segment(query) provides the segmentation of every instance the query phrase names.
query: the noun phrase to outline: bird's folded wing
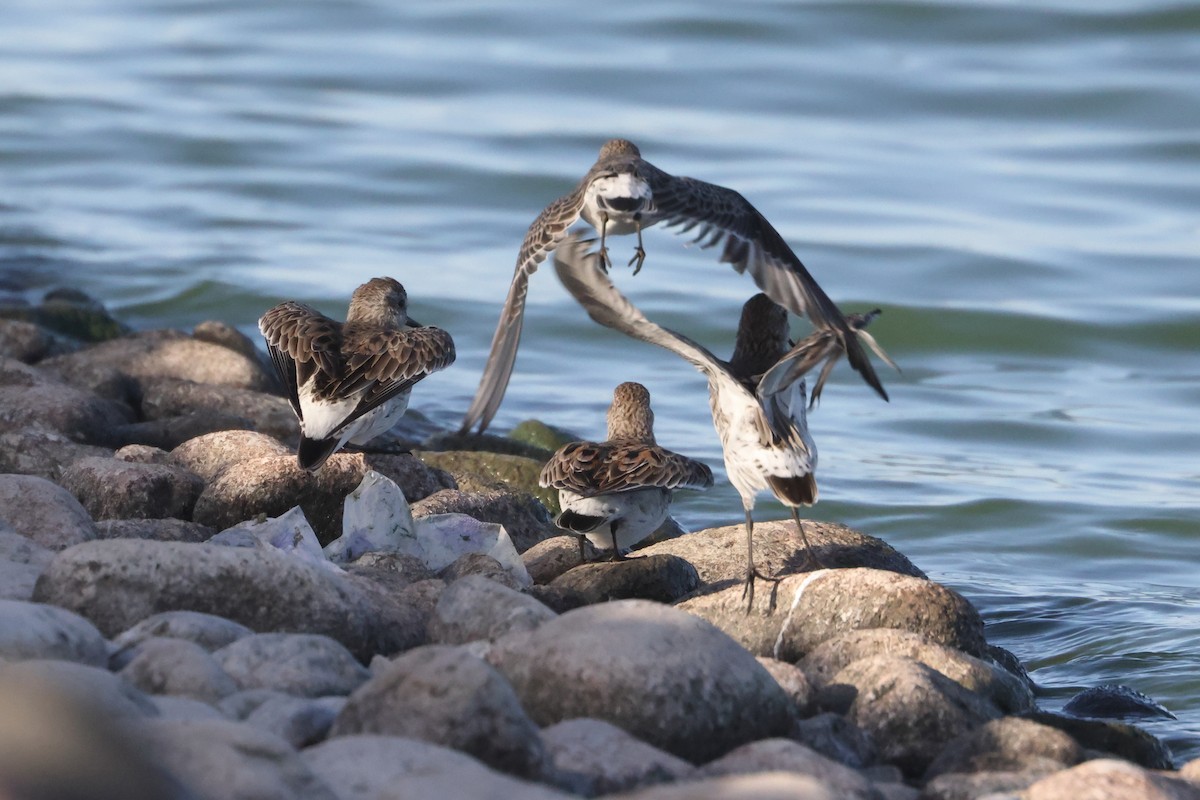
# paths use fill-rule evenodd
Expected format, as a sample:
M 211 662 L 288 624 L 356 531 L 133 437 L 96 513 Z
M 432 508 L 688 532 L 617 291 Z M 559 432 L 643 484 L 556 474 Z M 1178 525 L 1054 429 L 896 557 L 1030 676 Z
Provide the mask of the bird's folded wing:
M 330 387 L 331 393 L 343 397 L 362 392 L 362 399 L 347 422 L 354 420 L 408 389 L 428 375 L 451 365 L 455 359 L 455 346 L 449 333 L 437 327 L 420 327 L 395 330 L 373 335 L 353 344 L 354 351 L 346 354 L 346 369 L 342 379 Z
M 576 442 L 565 446 L 548 462 L 541 475 L 541 486 L 567 490 L 585 496 L 616 493 L 651 488 L 678 489 L 705 489 L 711 487 L 713 480 L 711 470 L 702 463 L 657 446 L 643 443 L 610 443 Z

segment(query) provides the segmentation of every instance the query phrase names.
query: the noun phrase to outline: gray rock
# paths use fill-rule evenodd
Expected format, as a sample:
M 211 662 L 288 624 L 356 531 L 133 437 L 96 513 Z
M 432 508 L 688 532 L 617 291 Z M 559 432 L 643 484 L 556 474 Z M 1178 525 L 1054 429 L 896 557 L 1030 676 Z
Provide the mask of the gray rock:
M 1080 800 L 1086 798 L 1154 800 L 1200 800 L 1200 789 L 1185 781 L 1148 771 L 1125 761 L 1110 759 L 1096 759 L 1050 775 L 1030 785 L 1021 795 L 1024 800 Z
M 348 572 L 368 578 L 390 591 L 398 592 L 415 583 L 435 578 L 434 573 L 417 556 L 396 552 L 367 552 L 344 567 Z
M 183 380 L 156 379 L 143 381 L 142 411 L 148 421 L 173 421 L 171 426 L 162 428 L 163 441 L 175 443 L 170 445 L 147 442 L 169 449 L 193 437 L 181 435 L 189 430 L 196 436 L 218 431 L 238 428 L 256 430 L 288 443 L 298 441 L 299 423 L 289 404 L 283 397 L 262 391 L 236 387 L 197 383 Z M 180 432 L 172 434 L 172 427 Z M 148 425 L 147 431 L 156 430 Z
M 75 496 L 94 519 L 167 518 L 189 519 L 194 506 L 204 486 L 199 477 L 183 469 L 167 465 L 132 463 L 110 458 L 85 458 L 75 462 L 63 472 L 61 484 Z
M 213 528 L 190 521 L 172 518 L 160 519 L 104 519 L 96 522 L 97 539 L 136 539 L 196 543 L 206 542 L 217 533 Z
M 236 692 L 226 697 L 216 705 L 220 711 L 231 719 L 240 720 L 245 720 L 259 708 L 268 703 L 282 703 L 287 700 L 296 699 L 308 700 L 305 698 L 295 698 L 290 695 L 280 691 L 271 689 L 249 689 Z
M 437 514 L 462 513 L 484 522 L 494 522 L 504 526 L 519 554 L 538 542 L 561 533 L 554 526 L 544 505 L 534 497 L 505 490 L 488 490 L 470 493 L 456 489 L 444 489 L 412 504 L 412 514 L 417 519 Z
M 27 364 L 32 364 L 51 354 L 56 348 L 58 340 L 50 332 L 31 322 L 20 320 L 0 319 L 0 357 L 18 360 Z
M 40 570 L 49 564 L 54 559 L 54 553 L 31 539 L 15 531 L 4 522 L 0 520 L 0 559 L 19 564 L 24 564 L 36 567 Z
M 125 720 L 157 716 L 157 709 L 151 700 L 127 680 L 104 669 L 70 661 L 30 659 L 18 662 L 0 663 L 0 679 L 16 681 L 44 681 L 54 687 L 72 701 L 90 707 L 107 718 Z
M 1176 719 L 1175 715 L 1159 703 L 1143 693 L 1128 686 L 1113 684 L 1107 684 L 1083 690 L 1072 697 L 1063 707 L 1063 713 L 1077 716 L 1106 718 L 1111 717 L 1153 717 Z
M 739 592 L 745 566 L 740 555 L 745 551 L 745 533 L 742 523 L 700 531 L 639 550 L 639 554 L 671 554 L 684 558 L 696 568 L 702 583 L 720 588 L 736 585 Z M 903 555 L 882 540 L 839 524 L 808 520 L 805 524 L 805 533 L 823 563 L 832 568 L 864 567 L 924 578 L 924 574 Z M 794 524 L 791 520 L 774 520 L 756 523 L 754 530 L 755 561 L 759 568 L 771 574 L 783 575 L 795 572 L 804 563 L 805 554 Z
M 813 699 L 813 690 L 803 670 L 795 665 L 772 658 L 759 656 L 757 660 L 771 675 L 791 699 L 798 718 L 808 716 Z
M 273 379 L 258 361 L 217 345 L 195 340 L 177 331 L 148 331 L 108 341 L 75 353 L 49 359 L 42 364 L 63 374 L 87 367 L 108 367 L 138 380 L 151 381 L 167 378 L 270 392 L 275 384 Z
M 513 590 L 519 590 L 521 586 L 520 582 L 495 558 L 485 553 L 479 552 L 468 552 L 458 557 L 450 564 L 439 571 L 436 576 L 449 584 L 469 576 L 483 577 Z
M 855 661 L 837 674 L 819 695 L 818 702 L 827 707 L 836 699 L 836 706 L 829 710 L 846 711 L 847 717 L 870 735 L 878 748 L 882 759 L 899 767 L 910 777 L 920 776 L 941 750 L 951 741 L 1002 715 L 991 703 L 929 667 L 905 657 L 876 656 Z
M 32 320 L 41 326 L 76 340 L 87 342 L 97 342 L 119 336 L 130 331 L 128 326 L 113 318 L 100 302 L 80 290 L 69 287 L 57 287 L 46 293 L 41 304 L 33 309 Z
M 782 771 L 810 776 L 834 791 L 835 796 L 844 800 L 880 800 L 870 782 L 856 771 L 834 761 L 799 743 L 786 739 L 766 739 L 744 745 L 701 767 L 699 773 L 704 776 L 717 776 Z
M 224 720 L 189 720 L 159 719 L 144 722 L 134 730 L 144 749 L 194 791 L 199 800 L 260 800 L 267 798 L 286 800 L 339 800 L 338 795 L 313 774 L 290 745 L 278 737 L 248 725 Z
M 704 618 L 726 631 L 752 652 L 794 662 L 826 640 L 853 630 L 873 628 L 892 628 L 920 633 L 929 640 L 977 655 L 985 650 L 982 619 L 968 601 L 956 592 L 931 581 L 884 570 L 847 568 L 787 577 L 777 585 L 778 600 L 771 614 L 762 613 L 768 606 L 769 589 L 756 594 L 756 613 L 747 614 L 740 584 L 682 601 L 678 607 Z
M 239 687 L 209 652 L 198 645 L 182 639 L 166 638 L 151 638 L 142 642 L 130 653 L 131 657 L 119 673 L 133 684 L 149 694 L 176 695 L 191 698 L 211 705 L 236 691 Z
M 41 428 L 56 431 L 77 442 L 96 445 L 109 445 L 113 443 L 111 431 L 134 420 L 128 408 L 60 381 L 37 369 L 10 359 L 0 359 L 0 433 L 30 428 Z
M 328 695 L 347 695 L 368 679 L 369 673 L 344 646 L 328 636 L 292 633 L 262 633 L 243 637 L 213 653 L 214 657 L 241 689 L 263 688 L 272 689 L 303 697 L 318 697 Z
M 678 610 L 647 601 L 626 600 L 576 609 L 549 621 L 532 631 L 512 633 L 495 642 L 487 657 L 509 679 L 530 716 L 542 727 L 576 717 L 593 717 L 607 720 L 642 740 L 689 761 L 703 762 L 749 741 L 787 733 L 792 724 L 792 703 L 770 674 L 738 644 L 707 622 Z
M 394 736 L 349 735 L 329 739 L 304 751 L 302 755 L 311 769 L 329 785 L 338 787 L 340 800 L 372 800 L 430 798 L 452 798 L 458 800 L 564 800 L 572 796 L 535 784 L 523 781 L 493 771 L 463 753 L 422 741 Z
M 54 606 L 11 600 L 0 600 L 0 660 L 17 661 L 32 659 L 50 659 L 70 661 L 103 668 L 107 662 L 107 649 L 105 640 L 92 624 L 78 615 Z
M 574 536 L 555 536 L 537 543 L 522 553 L 521 558 L 534 583 L 538 585 L 548 584 L 560 575 L 584 562 L 580 560 L 579 538 Z M 599 557 L 599 553 L 588 540 L 583 539 L 585 560 L 592 561 Z
M 96 538 L 95 526 L 89 514 L 70 492 L 44 478 L 22 475 L 0 475 L 0 521 L 6 524 L 14 531 L 50 550 L 59 550 Z
M 156 464 L 171 464 L 169 451 L 159 447 L 140 444 L 127 444 L 110 455 L 115 459 L 133 463 Z
M 35 599 L 73 610 L 92 621 L 104 633 L 111 636 L 158 612 L 184 610 L 199 611 L 224 617 L 259 631 L 285 630 L 329 635 L 343 644 L 358 658 L 365 659 L 376 653 L 393 653 L 413 646 L 422 627 L 414 612 L 363 579 L 329 573 L 273 548 L 234 548 L 209 545 L 128 540 L 86 542 L 60 554 L 43 573 L 35 590 Z
M 235 327 L 223 321 L 215 320 L 205 320 L 194 326 L 192 336 L 196 340 L 210 343 L 225 347 L 250 359 L 263 363 L 265 357 L 257 347 L 255 342 Z
M 1148 769 L 1173 769 L 1173 763 L 1169 749 L 1157 738 L 1144 730 L 1131 724 L 1110 720 L 1083 719 L 1052 712 L 1039 710 L 1028 713 L 1027 717 L 1038 723 L 1056 728 L 1070 735 L 1083 747 L 1109 754 L 1134 762 Z
M 673 602 L 699 587 L 699 577 L 694 567 L 679 557 L 663 554 L 632 557 L 617 561 L 603 561 L 581 565 L 555 578 L 550 585 L 579 594 L 589 604 L 621 599 L 642 599 L 665 603 Z
M 1014 797 L 1031 785 L 1056 770 L 1050 769 L 1019 771 L 987 771 L 968 773 L 948 773 L 941 775 L 925 784 L 919 796 L 920 800 L 974 800 L 987 797 L 1004 798 Z
M 450 584 L 440 594 L 429 623 L 428 634 L 431 642 L 443 644 L 463 644 L 477 640 L 492 641 L 510 632 L 531 630 L 556 616 L 554 612 L 535 599 L 482 576 L 475 575 L 463 578 Z
M 113 643 L 121 648 L 131 648 L 148 639 L 156 637 L 181 639 L 198 645 L 207 651 L 212 652 L 254 632 L 250 628 L 219 616 L 192 611 L 170 611 L 159 613 L 142 620 L 116 637 Z
M 32 426 L 0 433 L 0 475 L 9 473 L 33 475 L 50 480 L 57 480 L 65 467 L 77 460 L 87 457 L 107 457 L 112 455 L 112 450 L 101 446 L 82 444 L 73 441 L 65 435 L 56 431 Z
M 1040 770 L 1044 773 L 1075 765 L 1084 759 L 1083 750 L 1075 740 L 1057 729 L 1018 717 L 1005 717 L 987 723 L 948 744 L 937 756 L 926 770 L 924 777 L 926 781 L 946 773 L 972 773 L 990 771 L 1021 772 Z
M 36 582 L 44 568 L 42 566 L 10 561 L 5 559 L 0 559 L 0 599 L 23 601 L 31 600 Z
M 599 719 L 580 718 L 562 722 L 544 729 L 542 733 L 553 768 L 553 782 L 561 788 L 576 794 L 592 797 L 690 778 L 696 773 L 695 767 L 685 761 L 640 741 L 614 725 Z
M 411 737 L 459 749 L 500 770 L 528 777 L 540 775 L 546 765 L 546 756 L 538 729 L 527 717 L 511 687 L 497 671 L 462 648 L 436 645 L 421 647 L 401 655 L 352 694 L 333 726 L 332 736 L 372 733 Z
M 301 698 L 280 695 L 266 700 L 245 717 L 246 724 L 274 734 L 298 749 L 315 744 L 326 737 L 337 715 L 344 706 L 345 697 Z
M 789 735 L 792 739 L 837 762 L 856 769 L 861 769 L 875 764 L 878 759 L 878 753 L 872 740 L 861 728 L 840 714 L 823 712 L 806 719 L 798 719 Z
M 812 777 L 788 772 L 763 772 L 758 774 L 724 776 L 652 787 L 635 792 L 619 795 L 620 800 L 841 800 L 833 790 Z M 615 800 L 618 796 L 610 796 Z
M 208 703 L 188 697 L 177 695 L 156 695 L 149 698 L 153 703 L 159 713 L 159 718 L 175 720 L 221 720 L 227 718 L 222 712 Z
M 264 434 L 250 431 L 220 431 L 199 436 L 184 442 L 170 452 L 171 462 L 200 476 L 206 484 L 211 482 L 230 466 L 269 457 L 290 455 L 291 451 L 278 441 Z
M 150 419 L 125 425 L 114 432 L 114 439 L 128 446 L 150 447 L 168 451 L 191 439 L 208 433 L 230 430 L 256 430 L 257 426 L 250 418 L 210 409 L 198 409 L 187 413 Z M 226 389 L 222 391 L 245 391 Z
M 823 688 L 835 675 L 852 662 L 867 656 L 880 655 L 908 657 L 929 666 L 962 685 L 966 689 L 983 695 L 1005 713 L 1018 714 L 1034 708 L 1034 699 L 1031 691 L 1021 679 L 1001 668 L 947 646 L 935 643 L 917 633 L 891 628 L 875 628 L 851 631 L 824 641 L 805 656 L 799 664 L 816 689 Z
M 559 512 L 557 490 L 539 487 L 540 471 L 551 453 L 540 449 L 521 445 L 505 438 L 485 434 L 478 438 L 489 443 L 500 443 L 508 452 L 494 450 L 489 447 L 458 449 L 452 440 L 459 437 L 455 433 L 448 437 L 434 437 L 432 442 L 426 442 L 427 450 L 414 453 L 426 464 L 446 470 L 454 477 L 460 490 L 475 493 L 484 493 L 503 490 L 525 497 L 531 496 L 540 501 L 553 514 Z M 433 444 L 440 439 L 442 444 Z

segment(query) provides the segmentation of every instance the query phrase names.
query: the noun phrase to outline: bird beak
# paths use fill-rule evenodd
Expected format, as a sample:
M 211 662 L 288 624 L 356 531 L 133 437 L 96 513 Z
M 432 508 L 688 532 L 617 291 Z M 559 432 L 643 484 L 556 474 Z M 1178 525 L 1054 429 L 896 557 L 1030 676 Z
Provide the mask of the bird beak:
M 425 327 L 425 326 L 413 319 L 406 316 L 405 326 L 414 328 Z

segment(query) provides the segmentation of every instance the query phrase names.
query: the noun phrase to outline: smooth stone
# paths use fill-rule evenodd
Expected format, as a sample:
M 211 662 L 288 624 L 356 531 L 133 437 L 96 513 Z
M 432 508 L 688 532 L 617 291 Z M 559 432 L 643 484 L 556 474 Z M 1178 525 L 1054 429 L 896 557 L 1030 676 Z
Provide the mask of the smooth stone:
M 84 543 L 59 554 L 38 580 L 34 598 L 78 612 L 111 637 L 153 614 L 165 611 L 191 610 L 222 616 L 257 631 L 283 630 L 328 635 L 345 645 L 357 658 L 366 659 L 376 653 L 393 653 L 415 645 L 424 629 L 414 610 L 401 604 L 368 581 L 329 573 L 278 550 L 222 547 L 213 545 L 131 540 L 111 540 Z
M 463 648 L 439 645 L 422 646 L 399 656 L 360 687 L 351 696 L 335 722 L 330 736 L 370 733 L 410 737 L 464 751 L 497 770 L 527 777 L 538 777 L 546 766 L 546 754 L 537 728 L 522 709 L 514 690 L 495 669 Z
M 53 552 L 9 528 L 6 523 L 0 521 L 0 598 L 8 600 L 27 601 L 31 599 L 36 581 L 54 556 Z
M 265 700 L 244 718 L 247 724 L 278 736 L 298 749 L 310 746 L 325 739 L 336 717 L 345 704 L 345 697 L 301 698 L 281 695 Z
M 910 777 L 918 777 L 949 742 L 1002 715 L 991 703 L 929 667 L 908 658 L 888 656 L 873 656 L 855 661 L 837 674 L 818 699 L 819 704 L 830 696 L 831 690 L 840 689 L 847 717 L 870 735 L 878 748 L 882 759 L 899 767 Z
M 878 752 L 870 736 L 856 724 L 840 714 L 823 712 L 808 718 L 797 720 L 789 734 L 790 738 L 837 762 L 857 770 L 876 764 L 878 760 Z
M 27 364 L 32 364 L 54 353 L 56 349 L 63 353 L 69 351 L 61 341 L 44 328 L 29 321 L 10 319 L 0 319 L 0 357 L 14 359 Z
M 4 559 L 0 559 L 0 599 L 22 601 L 28 601 L 32 599 L 34 589 L 44 567 L 25 563 L 14 562 Z
M 1200 800 L 1200 789 L 1184 781 L 1151 772 L 1126 761 L 1111 759 L 1096 759 L 1050 775 L 1030 785 L 1022 794 L 1023 800 L 1098 800 L 1135 798 L 1139 800 Z
M 552 523 L 549 513 L 541 502 L 530 496 L 516 493 L 509 490 L 487 490 L 475 493 L 470 493 L 457 489 L 444 489 L 412 504 L 412 513 L 416 519 L 442 514 L 464 514 L 483 522 L 490 522 L 502 525 L 510 536 L 518 554 L 544 539 L 560 534 Z
M 732 639 L 704 620 L 671 607 L 640 600 L 623 600 L 571 610 L 531 631 L 512 633 L 496 641 L 486 657 L 508 678 L 529 715 L 542 727 L 579 716 L 604 719 L 648 743 L 694 763 L 703 763 L 749 741 L 788 733 L 793 717 L 791 701 L 766 669 Z
M 168 379 L 143 380 L 142 409 L 148 423 L 160 422 L 170 424 L 159 427 L 147 424 L 145 431 L 160 433 L 162 445 L 156 441 L 130 438 L 130 442 L 151 443 L 169 450 L 193 437 L 222 430 L 241 429 L 256 430 L 288 443 L 299 441 L 299 423 L 289 403 L 283 397 L 260 390 Z
M 221 720 L 227 718 L 222 712 L 212 705 L 190 697 L 163 694 L 165 695 L 153 695 L 149 698 L 158 710 L 160 718 L 175 720 Z
M 30 428 L 41 428 L 56 431 L 79 443 L 106 446 L 114 444 L 112 431 L 133 421 L 132 411 L 124 406 L 58 380 L 39 368 L 33 368 L 11 359 L 0 359 L 0 433 Z
M 1022 771 L 987 771 L 968 773 L 948 773 L 941 775 L 925 784 L 919 796 L 919 800 L 976 800 L 980 798 L 1013 798 L 1037 781 L 1054 771 L 1053 769 L 1033 769 Z
M 102 635 L 90 622 L 74 613 L 51 605 L 0 599 L 0 660 L 15 661 L 48 659 L 70 661 L 103 668 L 107 663 L 107 645 Z
M 651 787 L 634 792 L 609 796 L 607 800 L 840 800 L 839 796 L 829 787 L 812 777 L 788 772 L 762 772 L 754 774 L 712 777 L 701 781 L 690 781 Z
M 834 761 L 795 741 L 775 738 L 748 743 L 701 767 L 698 774 L 708 777 L 780 771 L 810 776 L 834 791 L 835 795 L 843 800 L 878 800 L 870 781 L 854 770 Z
M 560 722 L 543 730 L 542 734 L 552 765 L 552 780 L 555 785 L 574 794 L 592 797 L 690 778 L 696 773 L 696 768 L 687 762 L 637 739 L 614 725 L 599 719 L 580 718 Z
M 368 576 L 397 590 L 418 582 L 436 578 L 436 574 L 416 556 L 395 552 L 367 552 L 356 559 L 347 567 L 348 571 Z
M 57 287 L 45 293 L 42 303 L 32 309 L 34 322 L 53 331 L 83 342 L 98 342 L 126 334 L 131 330 L 129 326 L 113 318 L 101 302 L 82 291 L 71 287 Z
M 339 800 L 410 800 L 429 798 L 445 798 L 455 800 L 566 800 L 574 796 L 496 772 L 463 753 L 423 741 L 395 736 L 365 735 L 348 735 L 329 739 L 305 750 L 302 755 L 309 767 L 329 785 L 338 787 Z
M 1020 678 L 999 667 L 950 647 L 933 642 L 918 633 L 891 628 L 869 628 L 851 631 L 824 641 L 808 653 L 799 663 L 815 688 L 821 690 L 842 669 L 860 658 L 876 655 L 908 657 L 931 667 L 969 690 L 986 696 L 1001 710 L 1010 714 L 1018 714 L 1032 709 L 1035 703 L 1032 693 Z
M 639 550 L 639 554 L 672 554 L 685 559 L 696 568 L 703 585 L 735 586 L 740 590 L 744 574 L 745 531 L 742 523 L 698 531 L 688 536 L 668 540 Z M 822 562 L 830 568 L 861 567 L 889 571 L 920 578 L 927 577 L 902 554 L 883 541 L 840 524 L 806 520 L 804 526 L 806 535 Z M 755 564 L 770 575 L 785 575 L 794 573 L 804 564 L 806 556 L 793 520 L 770 520 L 756 523 L 754 529 Z
M 699 587 L 699 577 L 694 567 L 686 561 L 676 556 L 659 554 L 655 555 L 628 557 L 617 561 L 603 561 L 581 565 L 554 579 L 550 585 L 572 591 L 583 597 L 588 604 L 624 599 L 642 599 L 665 603 L 674 602 Z
M 0 475 L 0 522 L 6 523 L 11 529 L 47 549 L 58 551 L 96 538 L 95 526 L 90 515 L 72 494 L 60 486 L 46 479 L 30 475 L 8 475 Z
M 174 518 L 163 518 L 159 519 L 105 519 L 96 521 L 97 539 L 134 539 L 196 543 L 206 542 L 218 533 L 213 528 L 190 521 Z
M 196 800 L 340 800 L 337 794 L 315 775 L 290 745 L 278 737 L 247 724 L 215 719 L 194 720 L 158 719 L 146 721 L 133 730 L 146 751 L 195 792 Z
M 236 692 L 226 697 L 217 704 L 222 713 L 235 720 L 244 720 L 254 713 L 258 708 L 267 703 L 281 702 L 291 699 L 298 699 L 307 700 L 307 698 L 295 698 L 291 695 L 274 689 L 249 689 Z
M 1113 717 L 1153 717 L 1176 719 L 1175 715 L 1156 701 L 1143 693 L 1127 686 L 1108 684 L 1086 689 L 1073 696 L 1063 707 L 1063 713 L 1086 717 L 1108 718 Z
M 428 625 L 428 634 L 431 642 L 442 644 L 463 644 L 477 640 L 493 641 L 513 631 L 529 631 L 554 618 L 557 614 L 533 598 L 481 575 L 471 575 L 450 583 L 439 595 Z
M 72 701 L 86 706 L 110 719 L 119 720 L 138 719 L 157 716 L 158 712 L 153 702 L 145 694 L 126 679 L 103 668 L 69 661 L 32 659 L 0 664 L 0 678 L 4 681 L 43 681 L 57 689 Z
M 131 658 L 118 673 L 148 694 L 183 696 L 212 705 L 238 690 L 238 686 L 230 675 L 208 651 L 196 644 L 182 639 L 168 638 L 153 638 L 141 641 L 131 653 Z
M 291 450 L 275 439 L 265 434 L 249 431 L 221 431 L 198 436 L 184 442 L 169 452 L 171 462 L 200 476 L 206 484 L 210 483 L 230 466 L 267 457 L 291 455 Z
M 470 576 L 481 577 L 519 592 L 522 585 L 497 559 L 486 553 L 472 552 L 461 555 L 448 565 L 438 571 L 436 576 L 449 584 Z
M 121 648 L 131 648 L 148 639 L 156 637 L 181 639 L 198 645 L 207 651 L 212 652 L 253 633 L 250 628 L 219 616 L 193 611 L 169 611 L 152 615 L 116 636 L 112 643 Z
M 230 430 L 257 430 L 257 426 L 250 418 L 211 409 L 200 409 L 172 416 L 157 417 L 123 426 L 114 432 L 114 438 L 126 447 L 149 447 L 165 451 L 170 451 L 184 442 L 201 435 L 214 432 Z
M 584 563 L 580 558 L 579 537 L 564 535 L 547 538 L 521 553 L 522 560 L 535 585 L 543 585 L 551 583 L 554 579 L 571 569 Z M 588 540 L 583 539 L 585 560 L 593 561 L 601 555 Z
M 1036 710 L 1026 715 L 1033 721 L 1056 728 L 1068 734 L 1084 747 L 1129 760 L 1145 768 L 1165 770 L 1173 768 L 1173 762 L 1169 748 L 1160 740 L 1146 731 L 1131 724 L 1116 721 L 1079 718 L 1048 711 Z
M 478 493 L 505 489 L 520 496 L 531 496 L 537 499 L 554 515 L 559 511 L 557 490 L 541 487 L 539 482 L 541 470 L 552 452 L 519 444 L 508 439 L 484 434 L 481 439 L 487 442 L 498 442 L 510 449 L 508 453 L 490 451 L 484 448 L 476 450 L 462 450 L 449 447 L 437 452 L 430 450 L 418 451 L 413 453 L 426 464 L 443 469 L 453 475 L 460 489 L 473 493 Z M 436 442 L 447 437 L 435 437 Z
M 795 665 L 772 658 L 759 656 L 757 660 L 772 676 L 792 701 L 797 717 L 800 718 L 808 716 L 813 700 L 813 690 L 804 671 Z
M 112 453 L 112 457 L 118 460 L 134 463 L 157 464 L 170 464 L 170 453 L 165 449 L 155 446 L 139 444 L 127 444 Z
M 975 655 L 985 651 L 982 620 L 975 608 L 957 592 L 930 581 L 889 571 L 860 568 L 824 570 L 786 578 L 777 585 L 777 602 L 771 614 L 765 614 L 769 604 L 770 586 L 766 585 L 756 594 L 754 611 L 747 614 L 741 583 L 680 602 L 678 607 L 702 617 L 723 629 L 753 653 L 795 662 L 826 640 L 853 630 L 876 628 L 891 628 L 919 633 L 930 640 Z
M 924 778 L 927 781 L 946 773 L 972 773 L 988 771 L 1022 772 L 1036 769 L 1051 770 L 1073 766 L 1084 759 L 1083 750 L 1075 740 L 1060 730 L 1018 717 L 1005 717 L 987 723 L 948 744 L 937 756 L 925 771 Z
M 342 644 L 327 636 L 295 633 L 260 633 L 243 637 L 214 652 L 213 657 L 231 677 L 239 689 L 267 688 L 302 697 L 318 697 L 330 695 L 348 695 L 369 678 L 369 672 Z
M 77 443 L 58 431 L 36 427 L 29 427 L 0 433 L 0 474 L 18 474 L 33 475 L 53 481 L 58 479 L 63 469 L 75 461 L 87 457 L 109 457 L 113 451 L 106 447 Z
M 77 498 L 93 519 L 170 518 L 189 519 L 204 486 L 200 477 L 184 469 L 166 465 L 125 462 L 114 458 L 84 458 L 75 462 L 62 473 L 61 484 Z

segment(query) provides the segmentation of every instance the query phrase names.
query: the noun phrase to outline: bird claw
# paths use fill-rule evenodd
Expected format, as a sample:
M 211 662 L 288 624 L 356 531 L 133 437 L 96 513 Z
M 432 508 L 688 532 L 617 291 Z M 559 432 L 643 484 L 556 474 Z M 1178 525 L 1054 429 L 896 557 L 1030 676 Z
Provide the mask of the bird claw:
M 607 275 L 612 265 L 608 253 L 608 247 L 601 247 L 598 253 L 600 269 Z
M 754 584 L 755 577 L 772 583 L 771 591 L 766 612 L 768 616 L 773 613 L 776 607 L 778 586 L 782 580 L 782 576 L 768 576 L 761 573 L 755 568 L 751 568 L 747 573 L 743 588 L 742 598 L 746 601 L 746 615 L 750 613 L 753 608 L 755 591 Z
M 634 267 L 632 275 L 637 275 L 641 270 L 645 260 L 646 254 L 643 248 L 639 246 L 635 249 L 635 254 L 628 263 L 628 266 Z

